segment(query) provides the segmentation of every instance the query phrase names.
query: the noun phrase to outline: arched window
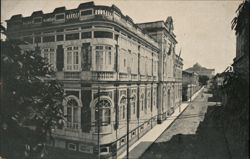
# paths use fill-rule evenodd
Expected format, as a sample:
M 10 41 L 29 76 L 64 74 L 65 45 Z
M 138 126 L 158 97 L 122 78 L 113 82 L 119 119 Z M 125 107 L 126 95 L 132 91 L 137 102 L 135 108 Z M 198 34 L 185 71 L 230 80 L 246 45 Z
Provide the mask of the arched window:
M 120 114 L 121 112 L 120 117 L 123 119 L 125 119 L 126 113 L 126 108 L 127 102 L 125 97 L 122 97 L 121 101 L 120 102 Z
M 168 92 L 167 95 L 168 102 L 167 103 L 169 108 L 171 105 L 171 100 L 170 102 L 171 96 L 171 94 L 170 89 L 166 92 Z
M 106 99 L 101 99 L 100 101 L 96 103 L 95 119 L 95 121 L 98 121 L 98 106 L 99 108 L 100 113 L 99 115 L 100 125 L 105 126 L 110 124 L 111 120 L 111 105 L 110 101 L 109 101 Z
M 135 94 L 131 100 L 130 99 L 131 110 L 131 114 L 133 114 L 133 116 L 136 112 L 136 97 Z
M 67 126 L 68 128 L 72 128 L 77 129 L 79 126 L 79 106 L 76 100 L 72 98 L 70 98 L 67 102 Z
M 150 108 L 151 102 L 151 93 L 152 92 L 148 91 L 147 96 L 147 104 L 146 108 Z
M 156 88 L 154 88 L 153 99 L 153 104 L 157 109 L 158 107 L 156 101 L 157 95 Z
M 144 94 L 141 94 L 140 101 L 141 111 L 143 111 L 145 102 L 144 101 Z

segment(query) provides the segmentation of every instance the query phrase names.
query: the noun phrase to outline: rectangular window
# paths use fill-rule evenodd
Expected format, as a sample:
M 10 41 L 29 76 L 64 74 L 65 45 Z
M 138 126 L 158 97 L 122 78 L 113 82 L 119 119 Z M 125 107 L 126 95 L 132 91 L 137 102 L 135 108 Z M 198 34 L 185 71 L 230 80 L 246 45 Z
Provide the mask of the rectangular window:
M 76 144 L 72 143 L 68 143 L 67 148 L 68 146 L 68 150 L 76 151 Z
M 34 41 L 36 42 L 34 43 L 41 43 L 41 37 L 35 37 Z
M 43 42 L 54 42 L 55 40 L 55 36 L 54 35 L 52 36 L 44 36 L 43 38 Z
M 54 17 L 56 17 L 56 20 L 61 20 L 65 19 L 65 15 L 63 14 L 58 14 Z
M 63 41 L 64 39 L 64 35 L 56 35 L 56 40 L 59 41 Z
M 75 40 L 79 39 L 79 33 L 75 33 L 71 34 L 66 34 L 66 40 Z
M 40 17 L 35 18 L 33 19 L 34 23 L 41 23 L 42 22 L 42 18 Z
M 103 66 L 103 51 L 97 50 L 96 53 L 96 65 L 98 69 L 101 69 Z
M 99 45 L 101 46 L 97 46 L 95 47 L 96 51 L 96 64 L 97 70 L 103 69 L 104 67 L 104 65 L 111 65 L 112 63 L 112 50 L 111 46 L 105 46 Z
M 92 37 L 91 34 L 91 32 L 82 32 L 81 35 L 82 40 L 83 39 L 87 39 Z
M 57 30 L 55 31 L 57 32 L 64 32 L 64 29 L 59 29 Z
M 111 51 L 109 51 L 108 54 L 108 64 L 111 65 Z
M 93 147 L 92 146 L 82 145 L 84 144 L 79 144 L 79 151 L 82 152 L 89 153 L 93 153 Z
M 91 29 L 93 27 L 90 25 L 86 25 L 88 26 L 82 26 L 81 29 Z
M 94 38 L 109 38 L 113 39 L 113 33 L 112 32 L 102 31 L 95 31 L 94 34 Z
M 86 16 L 94 14 L 92 12 L 92 8 L 91 10 L 87 10 L 81 11 L 81 16 Z
M 69 106 L 67 109 L 67 120 L 68 122 L 72 122 L 72 110 Z
M 79 71 L 80 67 L 79 65 L 80 63 L 79 54 L 78 47 L 69 47 L 67 48 L 66 59 L 66 70 L 69 71 Z
M 45 58 L 47 63 L 50 64 L 54 69 L 55 65 L 55 49 L 51 48 L 50 49 L 48 48 L 44 48 L 43 51 L 44 58 Z

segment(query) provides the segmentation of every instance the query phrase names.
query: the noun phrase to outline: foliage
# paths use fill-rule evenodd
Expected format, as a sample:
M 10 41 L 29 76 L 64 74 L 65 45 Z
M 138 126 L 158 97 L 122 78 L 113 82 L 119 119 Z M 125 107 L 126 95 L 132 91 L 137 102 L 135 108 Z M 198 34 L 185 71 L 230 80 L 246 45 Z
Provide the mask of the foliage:
M 0 134 L 3 139 L 0 143 L 5 147 L 0 151 L 4 158 L 22 158 L 27 157 L 32 158 L 39 157 L 43 157 L 45 152 L 45 142 L 51 138 L 51 132 L 53 128 L 62 122 L 63 116 L 62 104 L 63 98 L 63 92 L 62 85 L 52 78 L 54 74 L 54 72 L 51 67 L 41 55 L 38 48 L 34 51 L 24 51 L 20 49 L 19 44 L 25 44 L 21 41 L 15 40 L 7 40 L 5 41 L 1 40 L 1 110 L 0 119 L 1 129 Z
M 209 80 L 209 77 L 204 75 L 200 75 L 199 78 L 199 83 L 202 85 L 206 85 L 208 80 Z
M 236 149 L 236 153 L 239 155 L 248 155 L 245 150 L 248 146 L 247 142 L 249 139 L 248 134 L 249 136 L 249 88 L 249 83 L 246 76 L 248 76 L 243 72 L 236 70 L 233 72 L 226 72 L 225 74 L 225 78 L 224 83 L 222 87 L 222 90 L 226 99 L 224 102 L 224 109 L 223 118 L 224 126 L 226 130 L 226 134 L 228 138 L 228 140 L 232 149 Z

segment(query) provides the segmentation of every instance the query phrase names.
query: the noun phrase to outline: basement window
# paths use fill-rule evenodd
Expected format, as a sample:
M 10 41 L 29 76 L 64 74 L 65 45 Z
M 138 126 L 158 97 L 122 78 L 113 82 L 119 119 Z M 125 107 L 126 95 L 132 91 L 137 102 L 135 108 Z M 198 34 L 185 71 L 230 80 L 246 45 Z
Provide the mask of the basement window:
M 76 144 L 72 143 L 68 143 L 67 148 L 69 149 L 67 150 L 76 151 Z

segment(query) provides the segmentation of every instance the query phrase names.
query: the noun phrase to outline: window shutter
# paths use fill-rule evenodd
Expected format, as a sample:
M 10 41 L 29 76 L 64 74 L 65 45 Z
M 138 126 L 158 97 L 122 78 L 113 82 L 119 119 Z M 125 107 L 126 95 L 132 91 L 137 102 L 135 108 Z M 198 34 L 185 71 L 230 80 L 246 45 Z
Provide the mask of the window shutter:
M 91 64 L 91 48 L 90 43 L 83 43 L 82 46 L 81 50 L 82 54 L 82 70 L 85 71 L 90 70 Z
M 114 128 L 116 131 L 119 127 L 119 113 L 120 115 L 119 110 L 119 106 L 118 101 L 119 103 L 118 99 L 119 101 L 119 93 L 118 88 L 116 88 L 115 93 L 115 123 Z
M 63 70 L 64 62 L 64 50 L 62 46 L 63 45 L 58 45 L 57 49 L 56 50 L 56 67 L 58 71 L 62 71 Z
M 82 105 L 81 112 L 81 127 L 83 132 L 90 132 L 91 128 L 91 111 L 90 107 L 91 97 L 91 90 L 83 90 L 81 93 L 82 97 L 81 98 L 83 106 Z

